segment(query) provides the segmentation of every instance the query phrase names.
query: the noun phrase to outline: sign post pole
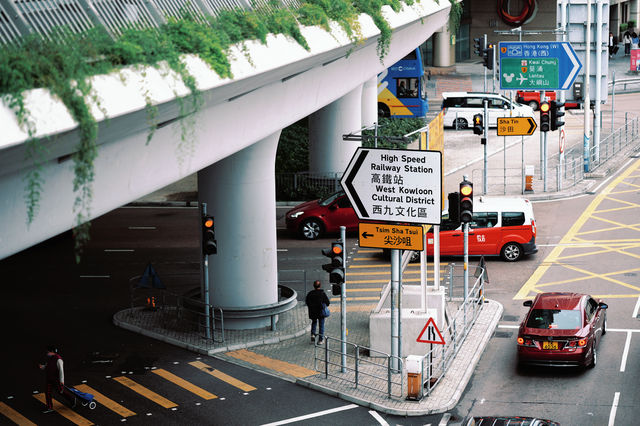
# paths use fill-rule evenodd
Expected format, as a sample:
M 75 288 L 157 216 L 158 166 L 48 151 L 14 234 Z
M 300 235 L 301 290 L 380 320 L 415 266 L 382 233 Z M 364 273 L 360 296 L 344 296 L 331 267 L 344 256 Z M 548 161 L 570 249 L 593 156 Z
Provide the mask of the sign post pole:
M 398 358 L 399 341 L 398 316 L 398 291 L 400 276 L 400 250 L 396 249 L 391 249 L 391 285 L 390 300 L 391 342 L 391 368 L 393 371 L 397 371 L 399 367 Z
M 346 269 L 346 226 L 340 226 L 341 241 L 342 240 L 344 249 L 342 254 L 343 258 L 344 272 L 345 274 L 344 281 L 341 286 L 341 372 L 344 373 L 346 372 L 346 341 L 347 337 L 346 330 L 346 286 L 347 282 Z

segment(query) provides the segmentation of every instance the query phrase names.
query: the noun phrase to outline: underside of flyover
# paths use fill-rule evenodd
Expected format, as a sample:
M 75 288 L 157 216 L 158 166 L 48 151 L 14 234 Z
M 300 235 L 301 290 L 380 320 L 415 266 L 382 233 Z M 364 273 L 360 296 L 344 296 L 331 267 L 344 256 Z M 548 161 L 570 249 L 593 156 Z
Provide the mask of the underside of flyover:
M 99 216 L 198 171 L 199 202 L 207 202 L 208 213 L 215 217 L 218 254 L 209 256 L 210 303 L 216 306 L 239 309 L 278 303 L 275 203 L 275 154 L 281 129 L 310 115 L 310 171 L 335 173 L 343 171 L 360 143 L 343 141 L 342 136 L 376 120 L 375 78 L 379 73 L 447 25 L 449 4 L 424 1 L 395 14 L 390 8 L 386 16 L 394 30 L 387 56 L 381 61 L 376 50 L 379 31 L 368 16 L 361 17 L 362 41 L 355 43 L 344 35 L 329 34 L 319 28 L 307 27 L 302 30 L 310 45 L 310 52 L 283 36 L 270 36 L 266 45 L 248 42 L 250 62 L 239 46 L 233 66 L 234 80 L 221 79 L 195 56 L 185 59 L 204 96 L 205 104 L 197 113 L 182 117 L 176 96 L 189 94 L 179 78 L 151 67 L 143 70 L 125 70 L 114 76 L 98 76 L 92 84 L 102 103 L 92 109 L 99 121 L 98 156 L 94 163 L 95 173 L 91 218 Z M 77 126 L 62 104 L 41 88 L 29 94 L 26 100 L 48 152 L 39 169 L 45 183 L 40 204 L 40 214 L 46 211 L 47 221 L 36 220 L 28 226 L 24 194 L 24 178 L 33 165 L 25 160 L 25 135 L 9 107 L 0 105 L 0 121 L 9 123 L 0 137 L 0 191 L 3 221 L 0 227 L 0 259 L 74 227 L 73 171 L 69 159 L 79 139 Z M 145 96 L 151 96 L 158 106 L 158 125 L 151 141 L 147 144 L 148 126 Z M 240 319 L 224 324 L 231 328 L 258 328 L 270 324 L 269 317 Z M 120 78 L 124 72 L 131 78 Z

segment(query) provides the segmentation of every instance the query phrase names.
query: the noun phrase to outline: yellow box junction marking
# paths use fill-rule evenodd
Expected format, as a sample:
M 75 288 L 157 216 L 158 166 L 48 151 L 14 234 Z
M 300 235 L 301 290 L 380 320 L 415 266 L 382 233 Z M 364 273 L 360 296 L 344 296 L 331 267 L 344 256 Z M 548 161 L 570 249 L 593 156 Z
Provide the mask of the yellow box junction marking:
M 119 415 L 125 418 L 132 416 L 137 414 L 102 394 L 96 390 L 85 384 L 75 385 L 75 388 L 83 392 L 92 394 L 95 400 L 103 406 L 109 409 Z
M 241 360 L 292 376 L 300 378 L 314 375 L 318 372 L 294 364 L 274 359 L 245 349 L 235 351 L 229 352 L 226 354 L 237 359 Z
M 368 223 L 360 222 L 358 234 L 360 247 L 382 248 L 423 251 L 423 226 L 397 225 L 378 223 Z
M 36 426 L 36 424 L 32 422 L 9 406 L 2 402 L 0 402 L 0 413 L 15 423 L 22 426 Z
M 191 365 L 210 375 L 231 385 L 246 392 L 256 390 L 256 388 L 231 376 L 228 375 L 202 362 L 198 361 L 188 363 Z
M 82 426 L 87 426 L 95 424 L 83 417 L 55 399 L 52 399 L 53 405 L 53 409 L 59 414 L 66 418 L 74 424 Z M 39 401 L 46 405 L 46 397 L 44 393 L 39 393 L 32 395 Z
M 156 369 L 151 372 L 185 389 L 206 400 L 209 400 L 217 398 L 217 396 L 171 373 L 166 370 L 162 369 Z
M 129 388 L 137 393 L 158 404 L 165 408 L 170 408 L 177 407 L 178 405 L 154 392 L 149 389 L 130 379 L 124 376 L 116 377 L 115 376 L 114 380 Z
M 612 275 L 619 275 L 636 269 L 624 271 L 615 271 L 604 274 L 593 273 L 566 263 L 563 260 L 609 252 L 615 252 L 639 259 L 640 256 L 624 250 L 640 247 L 640 239 L 598 240 L 589 240 L 579 237 L 604 232 L 608 232 L 613 228 L 605 228 L 597 230 L 580 231 L 589 218 L 616 225 L 614 229 L 626 229 L 633 231 L 640 232 L 640 228 L 638 224 L 627 225 L 605 218 L 595 216 L 596 214 L 620 210 L 621 209 L 609 209 L 597 210 L 601 203 L 606 200 L 627 204 L 624 209 L 634 207 L 640 210 L 640 205 L 616 199 L 612 195 L 628 192 L 627 189 L 616 193 L 614 189 L 619 185 L 626 185 L 636 188 L 631 192 L 637 192 L 640 186 L 625 182 L 625 179 L 639 177 L 632 174 L 640 169 L 640 160 L 638 160 L 599 193 L 562 238 L 558 245 L 553 249 L 518 292 L 513 299 L 518 300 L 532 297 L 531 293 L 542 293 L 541 288 L 564 283 L 596 278 L 605 280 L 630 289 L 640 292 L 640 288 L 613 278 Z M 561 266 L 585 275 L 574 279 L 538 284 L 551 266 Z M 563 251 L 577 244 L 580 248 L 590 244 L 596 250 L 563 256 Z M 592 295 L 598 297 L 637 297 L 639 294 L 629 295 Z

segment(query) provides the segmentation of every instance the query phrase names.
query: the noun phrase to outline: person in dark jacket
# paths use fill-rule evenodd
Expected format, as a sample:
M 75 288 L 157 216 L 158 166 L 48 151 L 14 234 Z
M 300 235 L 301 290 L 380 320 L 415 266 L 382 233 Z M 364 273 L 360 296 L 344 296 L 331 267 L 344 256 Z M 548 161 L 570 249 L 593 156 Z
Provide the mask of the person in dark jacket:
M 54 390 L 61 394 L 68 400 L 71 405 L 75 406 L 75 398 L 72 398 L 64 392 L 64 367 L 62 358 L 58 353 L 57 349 L 53 346 L 49 346 L 47 349 L 47 356 L 45 364 L 40 364 L 40 369 L 44 370 L 46 383 L 45 384 L 46 410 L 45 408 L 44 413 L 48 413 L 53 411 L 53 402 L 52 395 Z
M 325 317 L 322 314 L 322 304 L 329 306 L 330 302 L 325 292 L 321 288 L 321 282 L 317 279 L 313 284 L 314 290 L 311 290 L 306 296 L 305 300 L 308 310 L 309 317 L 312 321 L 311 328 L 311 341 L 315 343 L 316 333 L 316 327 L 318 324 L 318 334 L 319 336 L 318 343 L 322 343 L 324 334 Z

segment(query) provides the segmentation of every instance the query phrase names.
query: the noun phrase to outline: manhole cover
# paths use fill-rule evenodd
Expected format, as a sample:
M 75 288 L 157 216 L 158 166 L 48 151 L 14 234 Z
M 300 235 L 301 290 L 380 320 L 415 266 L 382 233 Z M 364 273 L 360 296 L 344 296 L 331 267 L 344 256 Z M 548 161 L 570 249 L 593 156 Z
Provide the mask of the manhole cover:
M 627 277 L 637 276 L 637 273 L 628 272 L 626 273 L 622 274 Z
M 498 331 L 494 333 L 494 336 L 500 338 L 510 338 L 513 336 L 513 332 L 499 331 Z

